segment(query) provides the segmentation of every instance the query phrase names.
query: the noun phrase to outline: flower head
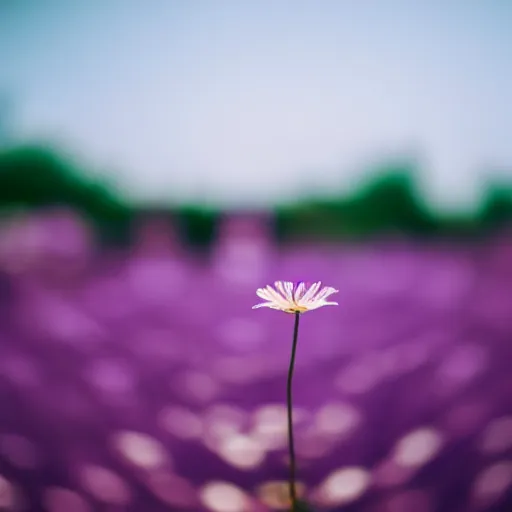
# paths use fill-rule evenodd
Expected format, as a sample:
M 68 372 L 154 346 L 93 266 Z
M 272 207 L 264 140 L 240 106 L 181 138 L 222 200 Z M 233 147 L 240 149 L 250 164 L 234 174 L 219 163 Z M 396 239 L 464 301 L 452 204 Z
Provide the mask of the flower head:
M 302 313 L 329 305 L 338 305 L 338 303 L 327 301 L 327 297 L 339 291 L 329 286 L 321 288 L 322 282 L 313 283 L 310 287 L 303 282 L 295 283 L 284 281 L 276 281 L 273 288 L 269 285 L 256 291 L 256 294 L 267 302 L 253 306 L 253 309 L 264 307 L 280 310 L 289 313 Z

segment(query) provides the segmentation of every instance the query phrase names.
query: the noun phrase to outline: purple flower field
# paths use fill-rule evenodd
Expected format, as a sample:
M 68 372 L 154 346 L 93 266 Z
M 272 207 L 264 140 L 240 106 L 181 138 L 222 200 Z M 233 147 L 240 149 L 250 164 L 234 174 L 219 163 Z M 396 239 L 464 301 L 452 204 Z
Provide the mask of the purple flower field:
M 301 321 L 294 392 L 298 468 L 302 492 L 317 509 L 371 512 L 473 512 L 512 511 L 512 237 L 500 236 L 481 244 L 384 240 L 356 245 L 275 247 L 263 222 L 234 219 L 225 223 L 211 254 L 202 258 L 184 249 L 158 224 L 141 227 L 131 250 L 117 251 L 96 248 L 88 229 L 74 217 L 57 213 L 5 222 L 0 235 L 0 396 L 0 509 L 32 512 L 163 511 L 260 512 L 287 509 L 287 487 L 285 384 L 294 317 L 273 310 L 250 310 L 259 301 L 255 289 L 278 280 L 319 280 L 340 290 L 335 298 L 341 305 L 305 314 Z

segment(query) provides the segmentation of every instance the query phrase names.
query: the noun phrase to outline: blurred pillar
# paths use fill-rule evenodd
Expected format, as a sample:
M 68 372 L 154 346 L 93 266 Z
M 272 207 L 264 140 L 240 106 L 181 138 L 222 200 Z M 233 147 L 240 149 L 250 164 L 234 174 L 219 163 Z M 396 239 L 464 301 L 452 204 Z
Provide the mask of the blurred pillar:
M 273 238 L 273 226 L 271 216 L 266 213 L 233 213 L 225 215 L 220 221 L 219 232 L 213 254 L 213 264 L 215 271 L 221 279 L 233 284 L 252 285 L 260 282 L 268 271 L 276 250 Z
M 127 263 L 127 282 L 136 299 L 146 304 L 165 304 L 177 298 L 182 289 L 189 267 L 183 247 L 179 240 L 177 228 L 173 218 L 167 211 L 145 211 L 140 213 L 133 226 L 133 247 Z
M 60 288 L 74 286 L 84 277 L 94 248 L 92 232 L 86 221 L 73 211 L 66 209 L 54 209 L 26 214 L 22 212 L 14 213 L 8 218 L 4 218 L 0 231 L 0 259 L 2 268 L 8 273 L 16 277 L 16 281 Z
M 29 213 L 14 213 L 8 218 L 3 220 L 0 236 L 0 244 L 3 264 L 6 269 L 15 273 L 22 273 L 40 270 L 50 270 L 49 266 L 61 265 L 74 267 L 78 264 L 82 265 L 90 256 L 92 249 L 92 235 L 86 222 L 73 212 L 63 209 Z
M 171 215 L 167 212 L 151 211 L 143 211 L 135 220 L 133 230 L 133 237 L 134 241 L 133 248 L 134 254 L 141 257 L 174 258 L 181 257 L 183 249 L 179 239 L 178 232 L 175 222 Z

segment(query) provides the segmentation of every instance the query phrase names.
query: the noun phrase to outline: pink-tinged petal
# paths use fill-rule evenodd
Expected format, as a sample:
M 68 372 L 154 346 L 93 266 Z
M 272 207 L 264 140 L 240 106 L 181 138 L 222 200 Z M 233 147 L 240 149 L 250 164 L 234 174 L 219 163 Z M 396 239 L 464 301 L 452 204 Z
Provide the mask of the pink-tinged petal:
M 268 306 L 271 309 L 278 310 L 282 312 L 286 311 L 285 310 L 284 308 L 275 303 L 272 303 L 272 304 Z
M 266 289 L 259 288 L 256 292 L 256 295 L 261 298 L 268 301 L 273 300 L 272 298 Z
M 304 294 L 306 290 L 306 288 L 305 283 L 301 281 L 302 282 L 299 282 L 295 290 L 294 295 L 294 301 L 296 302 L 300 301 Z
M 264 302 L 266 303 L 261 303 L 256 305 L 252 307 L 252 309 L 256 309 L 264 307 L 274 308 L 275 306 L 276 305 L 272 302 Z
M 334 288 L 330 287 L 324 287 L 318 294 L 315 298 L 315 300 L 323 300 L 335 293 L 336 293 L 340 292 Z
M 314 301 L 308 306 L 308 310 L 315 310 L 320 308 L 324 306 L 335 305 L 337 306 L 339 304 L 334 302 Z
M 294 283 L 288 281 L 284 283 L 284 284 L 286 292 L 286 296 L 289 301 L 293 303 L 294 301 Z
M 284 282 L 280 281 L 276 281 L 274 284 L 275 289 L 285 298 L 286 298 L 286 293 L 284 285 Z
M 308 302 L 312 300 L 317 292 L 321 285 L 321 282 L 316 282 L 307 290 L 301 300 L 301 304 L 307 305 Z
M 270 285 L 266 285 L 265 289 L 271 296 L 276 297 L 280 299 L 285 300 L 284 294 L 278 289 L 275 288 Z
M 261 298 L 268 302 L 275 303 L 279 307 L 285 307 L 285 302 L 283 298 L 274 290 L 269 286 L 265 288 L 261 288 L 257 289 L 256 294 Z
M 276 289 L 280 292 L 287 302 L 293 302 L 292 290 L 290 288 L 290 282 L 276 281 L 275 284 Z M 292 287 L 293 289 L 293 284 Z
M 280 305 L 284 308 L 288 307 L 288 301 L 279 293 L 270 286 L 267 286 L 266 289 L 269 295 L 271 300 L 275 301 L 276 303 Z
M 340 305 L 336 302 L 324 302 L 323 305 L 328 306 L 337 306 Z
M 255 309 L 266 307 L 290 313 L 303 313 L 309 310 L 314 310 L 324 306 L 333 305 L 338 305 L 338 302 L 328 302 L 326 299 L 331 295 L 339 291 L 331 287 L 322 287 L 322 282 L 316 282 L 307 287 L 303 281 L 296 284 L 289 281 L 275 281 L 275 288 L 269 285 L 264 288 L 259 288 L 256 292 L 257 296 L 267 301 L 252 307 Z

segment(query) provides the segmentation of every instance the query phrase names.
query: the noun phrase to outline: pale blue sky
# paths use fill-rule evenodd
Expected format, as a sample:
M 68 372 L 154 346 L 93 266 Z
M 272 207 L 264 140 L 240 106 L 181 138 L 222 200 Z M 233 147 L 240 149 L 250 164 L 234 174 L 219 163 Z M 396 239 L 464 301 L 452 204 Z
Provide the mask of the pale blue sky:
M 488 168 L 512 169 L 512 2 L 505 0 L 294 0 L 54 0 L 6 0 L 0 10 L 0 88 L 13 95 L 17 136 L 50 140 L 86 159 L 88 164 L 113 178 L 131 198 L 159 200 L 174 199 L 261 205 L 312 189 L 318 192 L 347 189 L 358 184 L 364 169 L 387 158 L 415 155 L 421 158 L 421 179 L 431 203 L 446 207 L 462 207 L 477 200 Z

